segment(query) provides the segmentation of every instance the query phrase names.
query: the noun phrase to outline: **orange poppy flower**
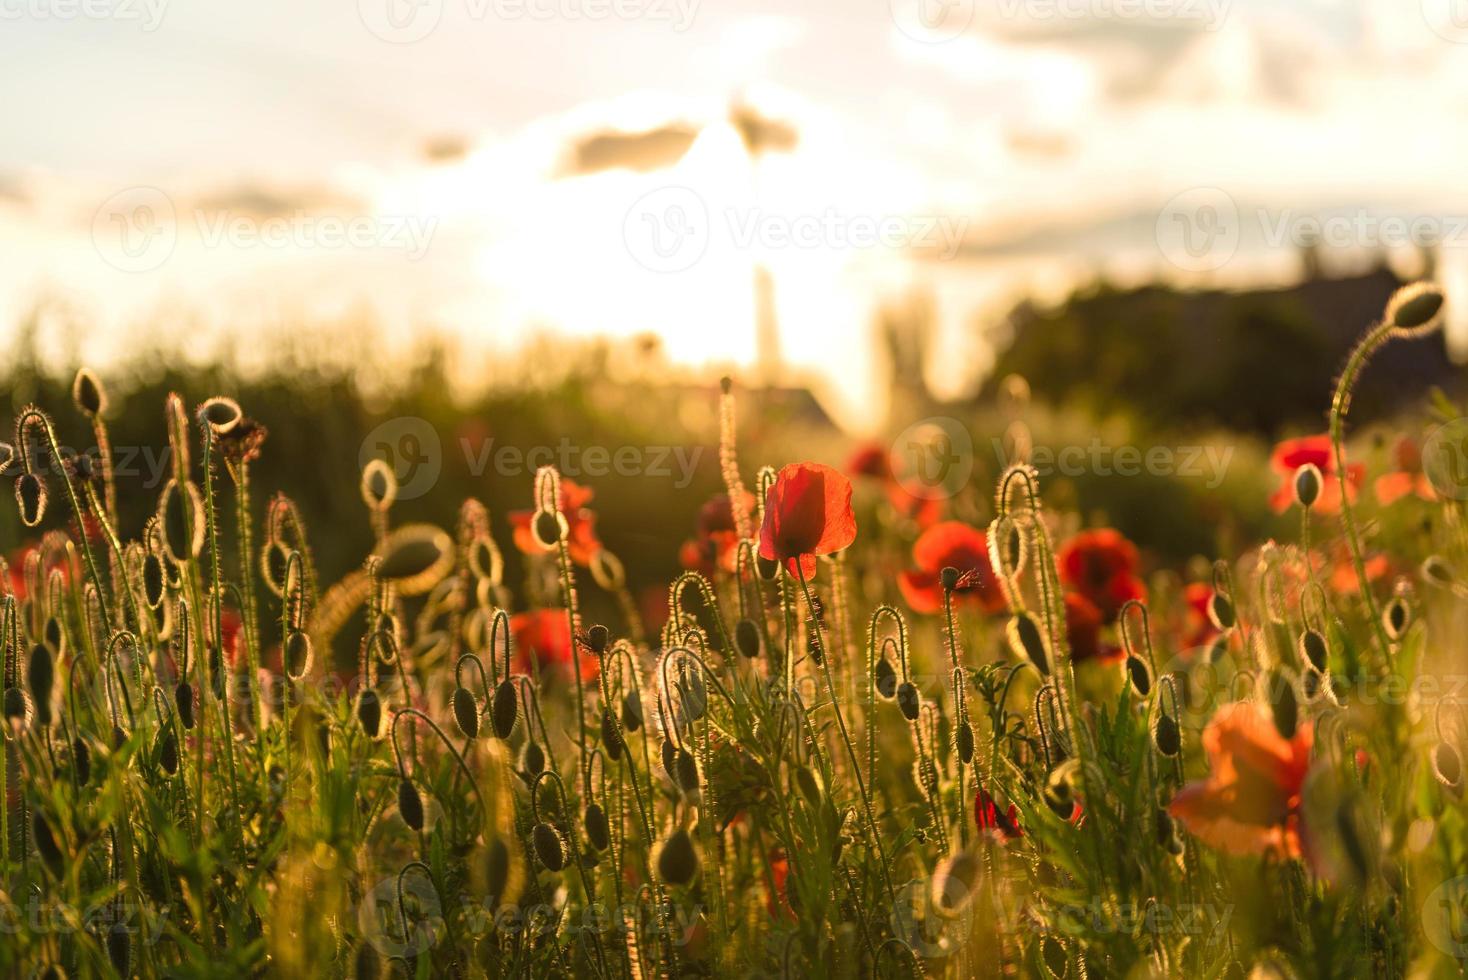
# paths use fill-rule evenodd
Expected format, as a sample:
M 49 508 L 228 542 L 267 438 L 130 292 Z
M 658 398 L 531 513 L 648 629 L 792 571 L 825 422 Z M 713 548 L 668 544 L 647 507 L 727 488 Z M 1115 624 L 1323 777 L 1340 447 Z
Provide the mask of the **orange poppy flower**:
M 831 467 L 813 463 L 796 463 L 782 468 L 767 493 L 764 521 L 761 528 L 759 555 L 767 560 L 779 560 L 794 575 L 814 576 L 817 557 L 844 549 L 854 541 L 857 529 L 851 502 L 852 486 L 847 478 Z
M 1300 797 L 1309 767 L 1314 732 L 1309 724 L 1301 724 L 1293 738 L 1286 740 L 1277 732 L 1267 707 L 1251 702 L 1235 702 L 1218 710 L 1203 733 L 1203 743 L 1212 768 L 1209 778 L 1186 785 L 1169 805 L 1169 813 L 1208 845 L 1235 854 L 1261 854 L 1269 852 L 1292 857 L 1300 856 Z
M 586 507 L 595 493 L 589 488 L 581 486 L 563 477 L 560 481 L 559 507 L 566 521 L 568 530 L 567 543 L 570 558 L 578 565 L 587 566 L 602 546 L 595 532 L 595 514 Z M 534 510 L 522 510 L 509 513 L 515 544 L 523 553 L 532 555 L 548 553 L 555 549 L 545 547 L 536 539 L 532 526 L 535 516 Z
M 1277 513 L 1283 513 L 1295 502 L 1294 481 L 1297 470 L 1312 463 L 1319 469 L 1323 479 L 1319 496 L 1311 508 L 1319 513 L 1332 514 L 1339 511 L 1341 498 L 1339 481 L 1336 476 L 1334 451 L 1328 433 L 1286 440 L 1278 444 L 1272 453 L 1270 465 L 1281 477 L 1281 484 L 1270 498 L 1271 507 Z M 1364 465 L 1348 463 L 1346 475 L 1350 502 L 1355 502 L 1357 490 L 1364 478 Z
M 976 606 L 986 613 L 996 613 L 1005 610 L 1006 601 L 989 559 L 985 532 L 960 521 L 945 521 L 928 528 L 913 546 L 913 559 L 917 569 L 904 570 L 897 581 L 905 599 L 914 612 L 935 613 L 941 611 L 943 602 L 940 574 L 944 567 L 953 567 L 961 573 L 959 585 L 953 591 L 953 604 Z
M 1380 505 L 1388 505 L 1405 496 L 1412 494 L 1429 501 L 1437 499 L 1436 492 L 1423 469 L 1421 451 L 1416 442 L 1408 437 L 1401 437 L 1395 445 L 1393 451 L 1396 469 L 1377 478 L 1373 485 L 1374 492 Z
M 1080 594 L 1099 610 L 1105 623 L 1114 622 L 1121 606 L 1131 599 L 1144 599 L 1146 590 L 1135 574 L 1138 564 L 1138 554 L 1135 546 L 1115 529 L 1103 528 L 1079 532 L 1064 544 L 1058 556 L 1060 579 L 1066 587 Z

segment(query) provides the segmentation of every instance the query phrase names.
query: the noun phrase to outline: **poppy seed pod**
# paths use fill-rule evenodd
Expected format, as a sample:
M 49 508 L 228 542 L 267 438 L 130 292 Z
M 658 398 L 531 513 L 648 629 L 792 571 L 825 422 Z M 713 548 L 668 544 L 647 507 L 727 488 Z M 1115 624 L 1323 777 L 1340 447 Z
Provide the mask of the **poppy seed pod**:
M 89 744 L 79 736 L 72 741 L 72 760 L 76 781 L 79 785 L 84 786 L 90 782 L 91 768 L 90 769 L 91 758 Z
M 1313 463 L 1306 463 L 1296 470 L 1293 483 L 1295 499 L 1303 507 L 1307 509 L 1313 506 L 1318 498 L 1323 485 L 1323 479 L 1320 469 Z
M 1391 640 L 1399 640 L 1405 632 L 1411 621 L 1411 609 L 1404 597 L 1398 594 L 1391 599 L 1383 610 L 1382 615 L 1383 626 Z
M 1152 687 L 1152 676 L 1148 663 L 1133 654 L 1126 658 L 1126 668 L 1131 685 L 1138 696 L 1144 698 L 1148 696 Z
M 299 630 L 293 630 L 287 638 L 285 645 L 284 659 L 287 675 L 294 680 L 299 680 L 310 671 L 313 661 L 313 645 L 308 634 Z
M 1444 295 L 1435 285 L 1425 282 L 1416 282 L 1403 287 L 1392 296 L 1386 308 L 1385 321 L 1397 330 L 1415 334 L 1425 332 L 1435 327 L 1444 305 Z
M 746 618 L 738 621 L 735 628 L 735 645 L 739 653 L 748 659 L 752 659 L 758 656 L 761 646 L 759 628 L 753 620 Z
M 1011 648 L 1017 655 L 1029 661 L 1044 675 L 1048 676 L 1050 672 L 1050 664 L 1046 643 L 1037 623 L 1031 615 L 1022 612 L 1014 616 L 1008 624 L 1007 633 Z
M 1174 757 L 1181 751 L 1181 732 L 1177 720 L 1171 715 L 1159 710 L 1153 725 L 1152 736 L 1154 745 L 1159 753 L 1167 757 Z
M 896 694 L 898 679 L 896 671 L 890 660 L 884 655 L 877 660 L 874 666 L 874 681 L 877 692 L 885 699 L 891 700 Z
M 917 721 L 920 709 L 920 697 L 916 687 L 910 682 L 904 681 L 896 687 L 896 701 L 903 716 L 910 721 Z
M 382 707 L 381 700 L 375 689 L 366 686 L 358 695 L 355 712 L 358 723 L 362 730 L 370 739 L 380 738 L 382 726 Z
M 373 459 L 362 469 L 360 491 L 364 502 L 369 509 L 378 512 L 387 510 L 395 501 L 398 490 L 397 478 L 391 466 L 381 459 Z
M 491 718 L 493 730 L 496 737 L 502 740 L 508 739 L 513 731 L 518 713 L 518 704 L 514 684 L 507 678 L 496 687 L 491 708 Z
M 1234 627 L 1236 623 L 1236 616 L 1233 604 L 1229 598 L 1220 591 L 1214 591 L 1209 599 L 1207 610 L 1209 618 L 1216 629 L 1226 632 Z
M 32 648 L 27 667 L 27 680 L 35 710 L 37 722 L 43 726 L 49 726 L 52 720 L 51 707 L 51 698 L 55 675 L 53 658 L 50 649 L 41 643 Z
M 416 832 L 422 830 L 424 825 L 424 809 L 422 799 L 417 789 L 410 779 L 405 778 L 400 780 L 397 797 L 399 813 L 405 824 L 412 830 Z
M 1312 628 L 1302 632 L 1299 641 L 1299 648 L 1302 659 L 1317 671 L 1323 672 L 1327 669 L 1328 653 L 1325 637 L 1318 631 Z
M 1294 684 L 1281 670 L 1275 670 L 1268 676 L 1267 691 L 1275 727 L 1281 737 L 1287 740 L 1293 738 L 1298 728 L 1299 714 L 1298 698 Z
M 585 807 L 583 815 L 583 823 L 588 841 L 597 851 L 606 851 L 610 845 L 610 832 L 608 820 L 604 810 L 599 803 L 592 802 Z
M 634 688 L 622 697 L 620 716 L 623 729 L 630 732 L 636 732 L 641 728 L 643 721 L 643 714 L 640 694 Z
M 562 540 L 566 527 L 565 519 L 556 511 L 541 510 L 536 513 L 532 526 L 535 539 L 543 548 L 548 549 L 556 547 Z
M 619 761 L 623 748 L 623 742 L 614 720 L 608 712 L 603 711 L 600 720 L 600 735 L 602 747 L 611 761 Z
M 1461 788 L 1463 775 L 1461 758 L 1456 748 L 1446 741 L 1437 743 L 1432 752 L 1432 765 L 1434 776 L 1444 785 L 1455 790 Z
M 544 770 L 546 762 L 544 751 L 536 741 L 530 740 L 525 743 L 521 757 L 522 770 L 532 776 L 537 775 Z
M 479 707 L 472 693 L 467 688 L 459 687 L 452 694 L 452 707 L 455 723 L 466 737 L 472 739 L 477 737 L 480 729 L 480 714 Z
M 532 833 L 532 842 L 537 858 L 546 869 L 552 872 L 560 872 L 566 865 L 566 844 L 561 832 L 549 823 L 542 821 L 534 826 Z
M 44 516 L 47 502 L 47 487 L 42 477 L 35 473 L 25 473 L 16 481 L 15 490 L 22 522 L 27 527 L 35 527 L 39 525 Z
M 107 400 L 105 389 L 99 379 L 90 369 L 83 367 L 76 374 L 72 388 L 72 397 L 78 409 L 85 415 L 91 418 L 96 418 L 106 410 Z
M 937 866 L 930 882 L 932 906 L 944 917 L 956 917 L 969 905 L 976 891 L 982 865 L 979 854 L 976 849 L 965 847 L 944 858 Z
M 690 835 L 685 829 L 679 828 L 668 837 L 660 850 L 657 860 L 658 873 L 665 882 L 678 886 L 684 886 L 691 882 L 697 873 L 699 865 L 698 858 Z
M 605 654 L 610 638 L 610 633 L 607 627 L 601 624 L 594 624 L 587 632 L 587 645 L 593 654 L 599 657 Z
M 956 588 L 959 582 L 960 574 L 957 568 L 950 566 L 946 566 L 941 569 L 939 577 L 941 586 L 945 592 L 950 592 Z

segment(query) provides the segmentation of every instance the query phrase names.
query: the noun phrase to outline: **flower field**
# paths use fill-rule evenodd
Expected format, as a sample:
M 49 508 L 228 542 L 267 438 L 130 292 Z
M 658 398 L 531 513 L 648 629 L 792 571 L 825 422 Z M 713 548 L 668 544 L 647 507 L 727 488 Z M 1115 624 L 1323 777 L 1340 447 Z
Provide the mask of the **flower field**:
M 878 443 L 840 460 L 746 458 L 735 425 L 740 388 L 725 380 L 711 432 L 724 491 L 701 505 L 653 616 L 628 582 L 645 556 L 607 547 L 593 482 L 542 465 L 515 490 L 521 507 L 493 515 L 477 498 L 459 502 L 452 526 L 405 518 L 394 461 L 376 458 L 329 489 L 338 522 L 369 530 L 373 545 L 345 575 L 323 574 L 312 549 L 346 531 L 304 517 L 291 485 L 259 486 L 252 469 L 273 450 L 269 433 L 231 396 L 162 406 L 171 468 L 143 502 L 115 480 L 105 382 L 82 369 L 67 404 L 22 409 L 0 457 L 26 535 L 0 549 L 5 758 L 0 770 L 0 972 L 7 976 L 284 977 L 1431 977 L 1460 975 L 1468 950 L 1468 834 L 1462 802 L 1468 707 L 1463 640 L 1468 561 L 1461 411 L 1439 393 L 1421 393 L 1432 426 L 1401 422 L 1383 453 L 1364 445 L 1350 395 L 1380 349 L 1435 334 L 1445 301 L 1436 287 L 1416 283 L 1396 295 L 1341 368 L 1323 432 L 1280 442 L 1269 461 L 1267 502 L 1293 532 L 1175 567 L 1148 558 L 1133 537 L 1049 496 L 1020 420 L 1003 435 L 1009 455 L 992 486 L 924 484 Z M 96 452 L 68 452 L 57 432 L 90 431 Z

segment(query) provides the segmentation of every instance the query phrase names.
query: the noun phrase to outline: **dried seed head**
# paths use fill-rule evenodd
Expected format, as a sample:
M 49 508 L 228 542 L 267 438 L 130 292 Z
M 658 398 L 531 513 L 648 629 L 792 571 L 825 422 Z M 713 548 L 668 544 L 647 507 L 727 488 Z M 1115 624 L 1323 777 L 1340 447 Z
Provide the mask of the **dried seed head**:
M 314 659 L 312 640 L 306 632 L 299 630 L 292 630 L 285 641 L 284 654 L 284 662 L 287 674 L 292 680 L 299 680 L 310 672 Z
M 619 761 L 623 748 L 623 741 L 615 723 L 609 712 L 603 710 L 600 721 L 600 736 L 603 749 L 610 761 Z
M 107 399 L 105 390 L 101 382 L 90 369 L 83 367 L 76 374 L 72 388 L 72 397 L 79 410 L 88 417 L 95 418 L 104 413 L 107 407 Z
M 201 404 L 197 412 L 198 420 L 216 436 L 225 435 L 231 432 L 240 424 L 244 417 L 240 406 L 234 399 L 224 396 L 217 396 L 207 400 Z
M 563 516 L 559 512 L 553 511 L 541 510 L 536 513 L 532 524 L 533 534 L 538 544 L 545 549 L 555 548 L 562 540 L 568 530 L 567 524 Z
M 1216 629 L 1225 632 L 1232 629 L 1236 623 L 1236 615 L 1232 601 L 1222 592 L 1215 590 L 1210 597 L 1208 605 L 1208 617 Z
M 1295 471 L 1293 483 L 1295 500 L 1304 508 L 1309 509 L 1317 500 L 1323 485 L 1323 478 L 1320 470 L 1315 463 L 1306 463 Z
M 460 686 L 454 690 L 452 697 L 452 709 L 456 725 L 465 736 L 471 740 L 478 737 L 480 726 L 480 708 L 474 696 L 467 688 Z
M 1444 295 L 1436 285 L 1426 282 L 1416 282 L 1403 287 L 1395 293 L 1388 303 L 1384 319 L 1403 335 L 1421 335 L 1436 327 L 1445 302 Z
M 1174 757 L 1181 751 L 1181 732 L 1177 719 L 1164 711 L 1158 711 L 1153 723 L 1152 732 L 1153 743 L 1159 753 L 1167 757 Z
M 377 575 L 380 579 L 392 582 L 401 595 L 410 596 L 428 592 L 441 581 L 453 567 L 455 554 L 452 538 L 442 530 L 429 524 L 409 524 L 395 530 L 379 548 L 377 554 L 382 559 L 377 568 Z
M 620 718 L 623 729 L 634 733 L 640 729 L 643 723 L 643 711 L 640 695 L 635 688 L 623 695 L 621 706 Z
M 1275 727 L 1282 738 L 1289 739 L 1293 738 L 1298 728 L 1299 716 L 1299 701 L 1295 686 L 1291 679 L 1280 668 L 1270 672 L 1267 682 L 1267 693 Z
M 531 776 L 537 775 L 544 770 L 546 762 L 544 751 L 538 743 L 532 739 L 526 742 L 522 750 L 521 761 L 523 771 Z
M 1044 675 L 1048 676 L 1050 672 L 1050 660 L 1045 640 L 1034 618 L 1028 613 L 1023 612 L 1014 616 L 1008 624 L 1007 635 L 1012 650 L 1019 656 L 1029 661 Z
M 1328 649 L 1324 635 L 1317 630 L 1311 628 L 1302 632 L 1299 639 L 1299 651 L 1302 659 L 1315 670 L 1323 673 L 1327 669 L 1328 659 Z
M 365 735 L 371 739 L 378 739 L 383 733 L 382 719 L 383 715 L 381 699 L 376 690 L 370 687 L 364 687 L 359 694 L 356 702 L 355 713 L 358 723 Z
M 422 831 L 424 824 L 424 810 L 422 798 L 417 789 L 410 779 L 402 778 L 399 784 L 397 797 L 399 814 L 407 826 L 415 832 Z
M 898 680 L 898 676 L 895 668 L 885 654 L 878 658 L 874 665 L 874 681 L 877 693 L 885 699 L 891 700 L 896 695 Z
M 566 866 L 566 842 L 559 830 L 550 823 L 542 821 L 534 826 L 532 833 L 532 842 L 537 858 L 546 869 L 552 872 L 560 872 Z
M 903 716 L 909 721 L 917 721 L 920 709 L 920 697 L 917 688 L 910 682 L 904 681 L 896 687 L 896 701 Z
M 383 512 L 390 508 L 395 501 L 398 490 L 398 484 L 395 473 L 390 465 L 380 459 L 373 459 L 364 467 L 361 475 L 360 490 L 364 502 L 369 509 L 376 512 Z
M 677 886 L 683 886 L 689 884 L 698 872 L 699 862 L 691 837 L 686 829 L 680 828 L 672 833 L 663 844 L 657 859 L 658 873 L 665 882 Z
M 1456 748 L 1444 740 L 1435 746 L 1432 753 L 1432 766 L 1434 775 L 1443 785 L 1455 790 L 1461 789 L 1463 780 L 1463 771 L 1461 758 Z
M 583 823 L 588 841 L 597 851 L 606 851 L 610 845 L 610 832 L 608 820 L 604 810 L 599 803 L 592 802 L 585 807 L 583 815 Z
M 24 473 L 16 482 L 15 491 L 22 522 L 26 527 L 37 527 L 44 518 L 47 500 L 47 488 L 44 480 L 38 473 Z
M 982 866 L 979 853 L 974 848 L 964 847 L 948 856 L 936 866 L 930 882 L 932 907 L 941 915 L 947 918 L 957 917 L 967 908 L 976 893 Z
M 1152 676 L 1148 664 L 1142 659 L 1134 655 L 1129 655 L 1126 660 L 1127 673 L 1133 689 L 1139 697 L 1145 698 L 1149 695 L 1152 688 Z
M 513 731 L 518 713 L 518 706 L 514 684 L 507 678 L 498 684 L 493 696 L 491 711 L 492 728 L 496 737 L 502 740 L 507 740 Z
M 761 648 L 761 641 L 759 629 L 756 623 L 752 619 L 744 618 L 737 622 L 735 630 L 735 645 L 740 654 L 749 659 L 753 659 L 758 656 Z
M 1396 594 L 1387 604 L 1382 613 L 1382 620 L 1383 626 L 1389 638 L 1395 641 L 1400 639 L 1406 631 L 1411 622 L 1411 609 L 1406 600 L 1401 594 Z

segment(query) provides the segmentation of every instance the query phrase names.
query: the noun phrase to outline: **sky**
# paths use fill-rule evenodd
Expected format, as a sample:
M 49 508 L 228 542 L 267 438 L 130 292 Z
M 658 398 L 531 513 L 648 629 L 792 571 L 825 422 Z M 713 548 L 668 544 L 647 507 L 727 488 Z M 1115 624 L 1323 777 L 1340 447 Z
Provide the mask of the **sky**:
M 782 357 L 795 376 L 815 376 L 830 409 L 855 429 L 879 426 L 886 398 L 871 328 L 877 308 L 916 295 L 931 297 L 939 334 L 928 377 L 939 392 L 962 393 L 991 363 L 985 334 L 1021 296 L 1054 299 L 1094 277 L 1240 286 L 1287 281 L 1298 272 L 1298 245 L 1319 238 L 1342 269 L 1380 252 L 1411 272 L 1418 242 L 1440 242 L 1443 279 L 1468 285 L 1468 124 L 1468 0 L 817 0 L 799 5 L 733 0 L 272 0 L 230 5 L 193 0 L 0 0 L 0 339 L 40 303 L 61 301 L 84 326 L 83 353 L 101 363 L 165 320 L 210 338 L 246 338 L 262 324 L 320 324 L 368 309 L 395 345 L 439 329 L 466 343 L 462 371 L 546 328 L 569 336 L 657 334 L 678 363 L 748 366 L 756 360 L 756 269 L 768 274 Z M 751 152 L 734 110 L 775 134 Z M 1455 344 L 1468 321 L 1454 316 Z

